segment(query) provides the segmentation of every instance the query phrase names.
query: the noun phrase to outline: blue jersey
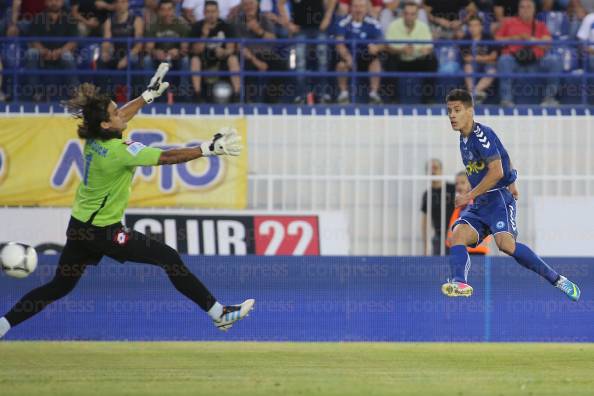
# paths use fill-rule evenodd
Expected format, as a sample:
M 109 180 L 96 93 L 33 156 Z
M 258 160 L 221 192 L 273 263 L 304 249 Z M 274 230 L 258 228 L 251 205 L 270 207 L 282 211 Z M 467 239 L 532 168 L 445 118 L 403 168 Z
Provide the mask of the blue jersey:
M 460 149 L 463 162 L 466 168 L 467 175 L 472 188 L 476 187 L 482 180 L 488 172 L 488 164 L 493 161 L 500 159 L 502 163 L 503 171 L 503 176 L 492 189 L 497 189 L 506 187 L 514 182 L 517 178 L 517 174 L 515 170 L 511 168 L 511 162 L 508 154 L 500 140 L 492 129 L 479 123 L 473 124 L 473 130 L 467 138 L 460 134 Z
M 352 16 L 348 15 L 339 22 L 336 34 L 337 38 L 343 38 L 346 40 L 351 40 L 355 39 L 360 40 L 377 40 L 382 39 L 382 35 L 381 26 L 378 21 L 368 16 L 366 16 L 362 22 L 357 22 L 353 21 Z M 357 49 L 357 52 L 362 52 L 366 50 L 368 43 L 361 43 L 356 45 Z M 347 48 L 351 51 L 351 46 L 347 43 Z

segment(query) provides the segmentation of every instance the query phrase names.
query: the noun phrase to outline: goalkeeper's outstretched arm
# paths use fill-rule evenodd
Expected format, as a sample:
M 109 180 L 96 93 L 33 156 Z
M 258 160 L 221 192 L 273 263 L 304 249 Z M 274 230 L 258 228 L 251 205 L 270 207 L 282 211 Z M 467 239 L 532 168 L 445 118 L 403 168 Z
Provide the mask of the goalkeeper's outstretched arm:
M 239 156 L 242 150 L 241 139 L 236 130 L 232 128 L 225 127 L 215 134 L 211 140 L 203 143 L 198 147 L 174 149 L 163 151 L 159 159 L 158 165 L 174 164 L 186 162 L 202 157 L 217 155 L 224 155 Z
M 133 118 L 144 105 L 148 103 L 152 103 L 154 99 L 162 95 L 163 92 L 169 87 L 169 83 L 163 81 L 164 78 L 170 67 L 168 63 L 164 62 L 159 65 L 157 70 L 151 79 L 147 89 L 138 97 L 122 106 L 119 110 L 121 118 L 126 122 Z

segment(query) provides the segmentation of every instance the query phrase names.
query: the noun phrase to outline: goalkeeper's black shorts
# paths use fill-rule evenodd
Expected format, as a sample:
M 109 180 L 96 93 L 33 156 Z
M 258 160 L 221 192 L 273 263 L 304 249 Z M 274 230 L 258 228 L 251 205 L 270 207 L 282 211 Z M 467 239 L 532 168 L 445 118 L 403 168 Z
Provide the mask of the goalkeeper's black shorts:
M 100 227 L 85 223 L 71 217 L 66 233 L 67 241 L 61 254 L 60 264 L 97 265 L 103 257 L 107 256 L 121 262 L 130 261 L 152 263 L 155 257 L 162 257 L 171 254 L 177 255 L 174 249 L 162 243 L 143 234 L 127 228 L 121 223 Z

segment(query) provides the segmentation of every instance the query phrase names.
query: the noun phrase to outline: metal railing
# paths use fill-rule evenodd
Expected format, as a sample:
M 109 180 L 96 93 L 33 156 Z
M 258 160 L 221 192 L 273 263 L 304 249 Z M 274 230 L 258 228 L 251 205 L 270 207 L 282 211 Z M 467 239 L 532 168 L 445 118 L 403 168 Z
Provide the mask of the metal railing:
M 97 56 L 97 51 L 90 51 L 89 46 L 97 48 L 105 42 L 126 44 L 128 51 L 137 43 L 168 43 L 175 42 L 218 44 L 225 43 L 236 43 L 239 47 L 240 70 L 236 72 L 228 71 L 205 71 L 175 70 L 170 72 L 170 76 L 230 77 L 236 75 L 240 77 L 241 86 L 245 88 L 245 78 L 250 77 L 280 77 L 287 78 L 298 77 L 325 78 L 350 77 L 351 102 L 356 102 L 356 79 L 377 76 L 383 78 L 433 78 L 444 77 L 460 79 L 470 77 L 475 80 L 484 77 L 509 78 L 534 80 L 548 77 L 571 78 L 578 83 L 582 105 L 587 103 L 587 88 L 589 79 L 594 77 L 594 73 L 590 72 L 589 56 L 581 53 L 586 43 L 579 41 L 520 41 L 516 40 L 502 41 L 441 40 L 431 41 L 378 40 L 294 39 L 214 39 L 190 38 L 179 39 L 165 38 L 115 38 L 109 39 L 85 37 L 20 37 L 0 37 L 0 44 L 3 48 L 3 58 L 12 58 L 2 71 L 2 75 L 12 77 L 13 98 L 19 99 L 18 90 L 23 78 L 36 74 L 46 76 L 72 76 L 72 70 L 41 69 L 32 70 L 23 68 L 23 53 L 29 43 L 37 41 L 42 42 L 76 42 L 79 46 L 76 56 L 89 66 L 76 69 L 77 76 L 111 76 L 124 77 L 129 88 L 133 76 L 144 76 L 148 78 L 153 71 L 133 69 L 129 61 L 125 70 L 92 69 L 90 65 Z M 383 71 L 376 73 L 358 70 L 355 61 L 351 70 L 346 72 L 330 71 L 312 71 L 298 72 L 294 70 L 269 70 L 265 72 L 245 70 L 246 59 L 243 55 L 243 48 L 255 45 L 271 46 L 271 51 L 277 51 L 280 57 L 286 57 L 288 63 L 290 48 L 298 44 L 325 44 L 333 46 L 343 43 L 349 46 L 352 55 L 359 46 L 369 44 L 432 44 L 435 52 L 442 48 L 451 48 L 456 50 L 461 46 L 469 46 L 473 59 L 473 70 L 477 69 L 476 55 L 480 45 L 488 45 L 501 48 L 510 45 L 535 46 L 547 47 L 549 51 L 559 49 L 570 51 L 569 56 L 582 58 L 582 67 L 576 70 L 566 67 L 564 71 L 559 73 L 537 72 L 499 73 L 495 75 L 484 72 L 467 73 L 462 70 L 453 73 L 427 72 Z M 453 54 L 457 59 L 450 60 L 460 63 L 459 54 Z M 244 101 L 244 88 L 240 100 Z

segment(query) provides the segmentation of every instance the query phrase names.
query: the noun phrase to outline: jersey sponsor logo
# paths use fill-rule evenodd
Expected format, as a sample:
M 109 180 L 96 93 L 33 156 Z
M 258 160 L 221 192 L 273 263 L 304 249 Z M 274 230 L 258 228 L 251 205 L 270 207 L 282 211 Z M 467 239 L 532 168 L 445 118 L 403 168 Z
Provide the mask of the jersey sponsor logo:
M 485 169 L 485 165 L 484 161 L 470 161 L 466 166 L 466 171 L 468 175 L 476 174 L 481 172 L 481 171 Z
M 474 131 L 475 135 L 476 135 L 478 140 L 484 148 L 488 149 L 489 147 L 490 149 L 490 143 L 487 138 L 483 131 L 477 126 L 475 130 Z
M 133 156 L 137 156 L 146 146 L 143 144 L 139 142 L 134 142 L 130 144 L 129 144 L 126 150 Z
M 497 221 L 496 228 L 500 230 L 504 228 L 505 224 L 503 221 L 499 221 L 498 223 Z

